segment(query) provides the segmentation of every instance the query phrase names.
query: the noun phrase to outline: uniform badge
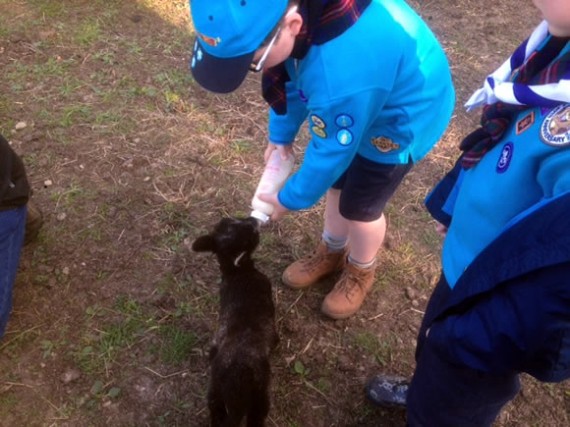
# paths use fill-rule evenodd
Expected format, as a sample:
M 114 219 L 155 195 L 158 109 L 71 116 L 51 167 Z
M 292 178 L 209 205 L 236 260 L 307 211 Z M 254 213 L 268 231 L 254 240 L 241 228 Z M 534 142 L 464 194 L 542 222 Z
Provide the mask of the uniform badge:
M 570 145 L 570 104 L 564 104 L 553 109 L 545 118 L 541 126 L 540 133 L 541 138 L 546 144 L 557 147 L 561 147 Z
M 205 34 L 198 33 L 197 36 L 207 44 L 213 47 L 216 47 L 221 41 L 222 40 L 218 37 L 212 37 L 204 35 Z
M 201 48 L 197 40 L 194 45 L 192 58 L 191 59 L 191 68 L 195 68 L 197 61 L 201 61 L 203 57 L 203 53 Z
M 340 129 L 337 133 L 336 137 L 338 142 L 342 145 L 346 146 L 350 145 L 353 141 L 353 136 L 351 132 L 347 129 Z
M 388 153 L 388 152 L 397 150 L 400 148 L 400 144 L 396 143 L 392 140 L 386 137 L 382 136 L 378 137 L 372 138 L 371 142 L 380 152 L 384 153 Z
M 314 114 L 310 116 L 310 120 L 312 124 L 311 129 L 312 132 L 316 135 L 322 138 L 326 138 L 327 136 L 325 129 L 326 128 L 326 124 L 323 119 L 322 119 L 318 116 Z
M 311 126 L 311 131 L 316 135 L 322 138 L 326 138 L 327 136 L 325 130 L 317 126 L 313 126 L 312 128 Z
M 353 118 L 350 115 L 346 114 L 341 114 L 336 117 L 335 121 L 336 125 L 340 128 L 348 128 L 352 126 L 353 126 L 354 122 Z
M 317 127 L 324 129 L 326 126 L 326 124 L 323 119 L 322 119 L 318 116 L 314 114 L 310 116 L 310 119 L 312 124 Z
M 513 143 L 509 142 L 504 145 L 501 151 L 499 159 L 497 163 L 496 168 L 497 173 L 505 173 L 508 168 L 511 162 L 513 155 L 514 151 L 514 147 Z
M 534 123 L 535 121 L 535 113 L 536 112 L 532 111 L 531 112 L 518 121 L 517 120 L 516 127 L 516 134 L 519 135 L 530 128 Z

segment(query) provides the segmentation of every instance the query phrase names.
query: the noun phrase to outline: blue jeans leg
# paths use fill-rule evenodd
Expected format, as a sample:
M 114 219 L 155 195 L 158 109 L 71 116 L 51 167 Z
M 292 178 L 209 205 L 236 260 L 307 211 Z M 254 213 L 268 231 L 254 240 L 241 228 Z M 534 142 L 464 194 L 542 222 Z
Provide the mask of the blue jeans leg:
M 5 211 L 0 211 L 0 339 L 4 336 L 6 327 L 12 307 L 12 292 L 19 263 L 22 245 L 24 237 L 26 217 L 26 206 Z

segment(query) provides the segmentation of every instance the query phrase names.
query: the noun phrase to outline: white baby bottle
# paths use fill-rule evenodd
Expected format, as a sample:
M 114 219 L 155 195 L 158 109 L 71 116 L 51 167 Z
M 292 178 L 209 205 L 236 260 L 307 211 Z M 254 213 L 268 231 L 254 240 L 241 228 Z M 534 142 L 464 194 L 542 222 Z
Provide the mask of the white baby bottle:
M 275 193 L 281 188 L 291 172 L 295 161 L 293 153 L 289 153 L 287 158 L 283 159 L 279 151 L 275 149 L 271 154 L 267 162 L 251 203 L 252 209 L 250 216 L 256 218 L 262 225 L 268 222 L 274 209 L 272 204 L 264 202 L 258 198 L 258 194 Z

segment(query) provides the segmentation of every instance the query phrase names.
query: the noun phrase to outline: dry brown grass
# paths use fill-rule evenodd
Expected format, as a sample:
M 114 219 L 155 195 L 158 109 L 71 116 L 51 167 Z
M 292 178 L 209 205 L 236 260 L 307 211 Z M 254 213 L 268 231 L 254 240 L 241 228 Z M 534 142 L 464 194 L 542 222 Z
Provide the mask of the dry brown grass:
M 263 166 L 266 117 L 257 76 L 252 76 L 238 92 L 227 96 L 212 95 L 193 85 L 186 66 L 192 38 L 185 0 L 102 1 L 0 0 L 0 68 L 0 128 L 25 158 L 38 202 L 48 219 L 38 242 L 24 252 L 9 332 L 0 347 L 0 424 L 46 426 L 206 425 L 207 350 L 217 319 L 217 267 L 212 259 L 189 252 L 188 244 L 223 215 L 245 214 Z M 403 425 L 403 413 L 374 409 L 365 402 L 362 389 L 367 377 L 381 370 L 407 375 L 412 374 L 415 337 L 425 304 L 438 274 L 440 241 L 421 203 L 426 193 L 455 161 L 457 143 L 478 118 L 464 114 L 461 104 L 489 70 L 498 65 L 538 19 L 529 2 L 445 1 L 410 2 L 436 31 L 450 59 L 458 95 L 456 115 L 440 144 L 411 172 L 387 210 L 389 230 L 374 291 L 359 314 L 348 321 L 330 322 L 319 314 L 320 303 L 332 281 L 300 293 L 280 286 L 280 275 L 287 264 L 312 248 L 321 233 L 323 205 L 290 216 L 266 229 L 257 255 L 259 267 L 273 280 L 281 342 L 274 358 L 273 404 L 269 425 L 283 427 Z M 498 426 L 564 425 L 570 423 L 568 385 L 550 387 L 525 378 L 523 393 L 506 409 Z M 305 128 L 298 138 L 298 158 L 302 154 L 307 135 Z M 28 123 L 26 130 L 14 132 L 14 125 L 21 120 Z M 66 375 L 77 372 L 78 378 L 65 382 Z

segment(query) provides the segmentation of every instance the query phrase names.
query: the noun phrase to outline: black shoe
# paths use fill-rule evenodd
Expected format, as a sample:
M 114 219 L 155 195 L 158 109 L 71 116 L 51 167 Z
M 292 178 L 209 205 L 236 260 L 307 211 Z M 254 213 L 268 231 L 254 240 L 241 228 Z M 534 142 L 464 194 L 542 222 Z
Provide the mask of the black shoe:
M 388 375 L 378 375 L 370 379 L 366 386 L 365 392 L 368 399 L 377 406 L 386 407 L 394 407 L 405 408 L 407 395 L 409 386 L 409 382 L 406 378 Z

